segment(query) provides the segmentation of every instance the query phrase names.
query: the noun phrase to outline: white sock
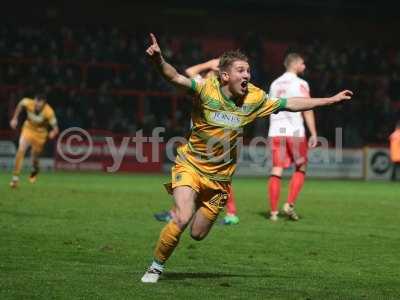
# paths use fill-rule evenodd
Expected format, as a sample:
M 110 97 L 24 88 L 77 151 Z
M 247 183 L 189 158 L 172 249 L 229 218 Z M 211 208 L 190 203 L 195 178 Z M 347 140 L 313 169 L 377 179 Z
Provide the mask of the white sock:
M 159 270 L 161 272 L 165 271 L 164 270 L 164 265 L 157 262 L 153 260 L 153 261 L 150 267 L 151 268 Z
M 19 181 L 19 176 L 13 175 L 12 180 L 13 181 Z

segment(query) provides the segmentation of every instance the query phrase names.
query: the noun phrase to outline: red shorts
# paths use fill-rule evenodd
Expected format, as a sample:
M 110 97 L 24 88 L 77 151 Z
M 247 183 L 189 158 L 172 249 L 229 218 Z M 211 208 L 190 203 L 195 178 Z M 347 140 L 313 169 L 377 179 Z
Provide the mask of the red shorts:
M 277 136 L 271 138 L 271 142 L 272 158 L 273 167 L 277 167 L 288 168 L 293 163 L 297 166 L 301 165 L 307 162 L 307 156 L 308 148 L 307 139 L 304 137 L 295 137 Z

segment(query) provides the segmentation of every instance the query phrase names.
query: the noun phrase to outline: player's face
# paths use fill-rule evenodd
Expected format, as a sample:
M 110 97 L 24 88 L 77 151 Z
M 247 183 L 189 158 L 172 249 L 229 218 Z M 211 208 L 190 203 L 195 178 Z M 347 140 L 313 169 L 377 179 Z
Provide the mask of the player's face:
M 248 62 L 239 60 L 233 62 L 231 66 L 227 71 L 228 79 L 228 85 L 230 91 L 234 97 L 242 97 L 246 95 L 248 90 L 248 84 L 251 78 L 250 71 L 250 67 Z
M 305 63 L 303 59 L 299 59 L 296 63 L 296 68 L 297 74 L 303 74 L 306 68 L 306 67 Z
M 43 108 L 45 104 L 45 100 L 43 99 L 35 98 L 35 110 L 37 111 L 41 111 Z

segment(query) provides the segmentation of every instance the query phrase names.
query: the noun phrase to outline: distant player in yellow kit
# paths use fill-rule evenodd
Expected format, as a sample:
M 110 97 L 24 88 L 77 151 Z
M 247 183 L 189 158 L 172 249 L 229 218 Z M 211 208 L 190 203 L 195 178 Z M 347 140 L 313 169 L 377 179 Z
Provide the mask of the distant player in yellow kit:
M 174 198 L 175 204 L 172 210 L 172 219 L 162 230 L 154 253 L 153 262 L 140 281 L 147 283 L 156 283 L 164 269 L 164 265 L 178 244 L 181 235 L 187 226 L 190 226 L 191 237 L 196 240 L 201 240 L 206 237 L 226 202 L 232 175 L 235 170 L 238 154 L 237 150 L 242 127 L 260 117 L 265 117 L 279 110 L 301 111 L 332 104 L 351 98 L 352 92 L 344 91 L 332 97 L 326 98 L 271 98 L 261 89 L 250 83 L 250 68 L 247 57 L 238 51 L 230 51 L 223 54 L 219 59 L 218 75 L 207 78 L 202 84 L 177 72 L 175 68 L 165 61 L 154 35 L 151 34 L 152 45 L 145 51 L 161 75 L 170 83 L 190 93 L 194 96 L 192 115 L 193 124 L 188 141 L 179 147 L 174 167 L 172 169 L 172 179 L 167 188 Z
M 15 130 L 18 125 L 18 118 L 21 112 L 25 109 L 27 117 L 22 127 L 17 154 L 15 160 L 15 165 L 10 186 L 15 189 L 19 183 L 19 177 L 26 151 L 31 147 L 32 167 L 32 171 L 29 177 L 29 181 L 32 183 L 36 181 L 39 170 L 39 157 L 42 152 L 47 139 L 53 139 L 59 132 L 57 121 L 54 111 L 48 103 L 45 95 L 41 94 L 37 94 L 33 99 L 29 98 L 24 98 L 18 103 L 10 123 L 10 127 Z M 49 132 L 49 127 L 52 130 Z

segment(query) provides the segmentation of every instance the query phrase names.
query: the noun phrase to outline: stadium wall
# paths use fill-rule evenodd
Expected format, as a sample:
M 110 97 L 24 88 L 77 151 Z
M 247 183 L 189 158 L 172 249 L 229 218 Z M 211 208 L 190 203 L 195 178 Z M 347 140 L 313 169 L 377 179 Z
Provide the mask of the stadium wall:
M 91 144 L 83 140 L 75 140 L 73 144 L 68 145 L 61 141 L 55 145 L 53 157 L 42 158 L 41 167 L 43 171 L 57 170 L 62 171 L 93 171 L 116 172 L 151 173 L 169 172 L 172 162 L 175 145 L 162 143 L 157 144 L 143 143 L 140 150 L 134 142 L 121 140 L 113 142 L 114 150 L 110 149 L 110 143 L 104 140 L 96 141 Z M 390 160 L 389 149 L 385 147 L 366 147 L 357 149 L 318 148 L 309 150 L 307 175 L 311 178 L 349 179 L 381 180 L 389 180 L 392 172 L 392 165 Z M 248 146 L 242 147 L 235 176 L 242 177 L 267 177 L 271 166 L 271 158 L 270 149 L 265 146 Z M 8 140 L 0 140 L 0 170 L 10 173 L 13 167 L 16 150 L 15 142 Z M 24 166 L 25 171 L 31 167 L 30 160 L 26 159 Z M 283 176 L 290 176 L 292 169 L 286 169 Z M 144 162 L 140 157 L 145 158 Z
M 389 149 L 385 147 L 364 147 L 366 148 L 350 149 L 318 148 L 309 150 L 309 157 L 307 176 L 311 178 L 351 179 L 382 180 L 389 180 L 392 170 L 392 166 L 389 154 Z M 235 176 L 268 176 L 272 163 L 270 150 L 263 146 L 245 146 L 243 150 Z M 285 169 L 284 176 L 289 177 L 293 169 Z

